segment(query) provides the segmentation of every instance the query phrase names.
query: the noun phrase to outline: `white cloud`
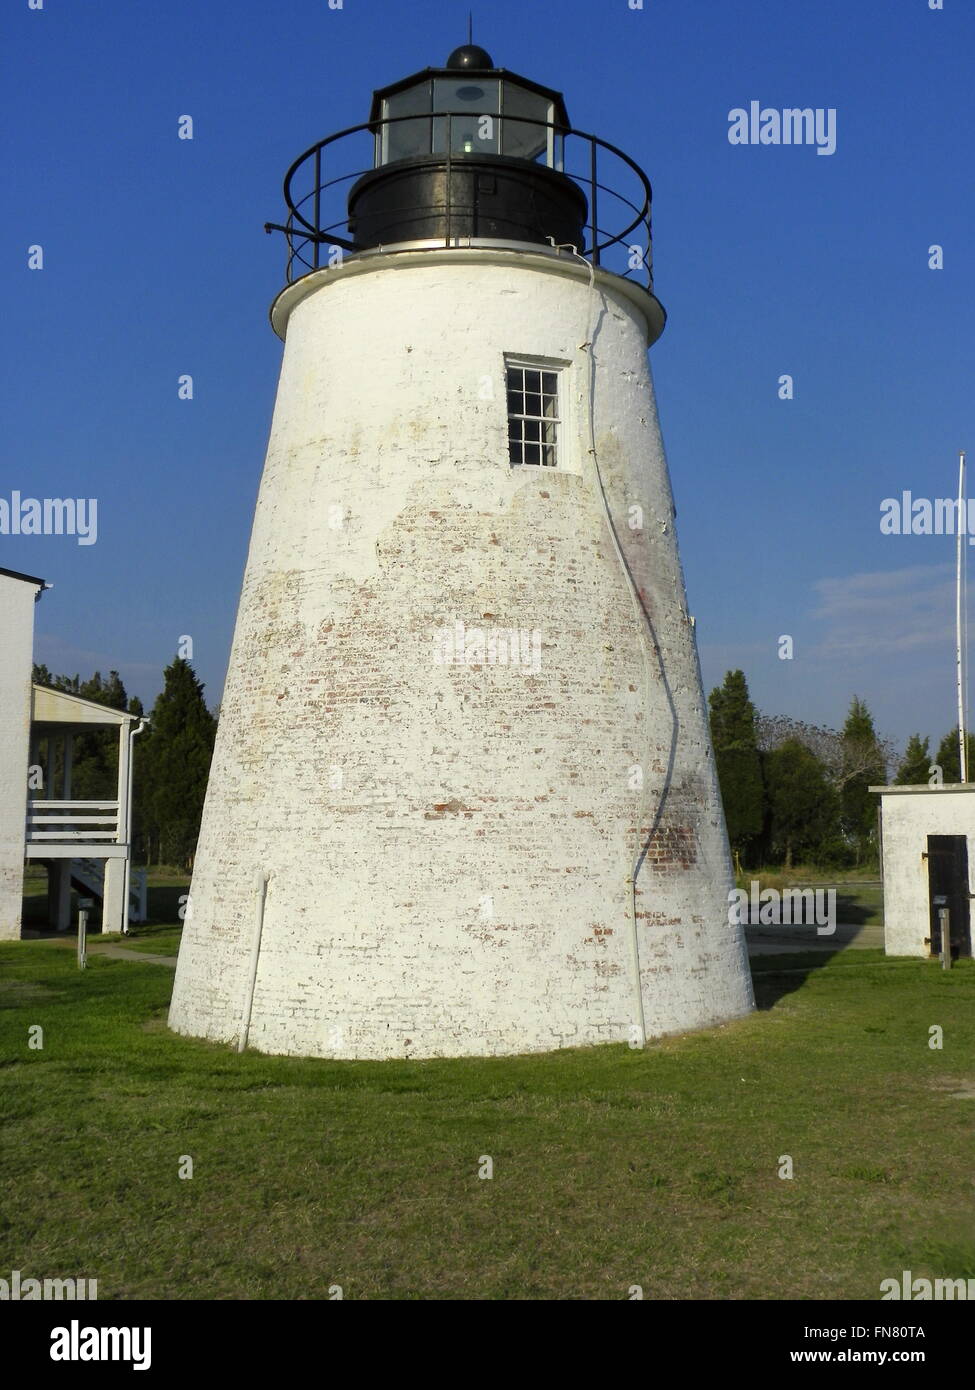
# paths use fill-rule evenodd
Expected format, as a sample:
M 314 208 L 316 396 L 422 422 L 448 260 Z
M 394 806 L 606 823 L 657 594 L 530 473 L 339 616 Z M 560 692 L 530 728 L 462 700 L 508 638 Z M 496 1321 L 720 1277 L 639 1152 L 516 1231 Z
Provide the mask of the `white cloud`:
M 809 615 L 822 626 L 822 635 L 813 650 L 820 659 L 859 659 L 870 661 L 886 656 L 941 649 L 954 643 L 954 568 L 950 563 L 821 579 L 813 585 L 818 601 Z

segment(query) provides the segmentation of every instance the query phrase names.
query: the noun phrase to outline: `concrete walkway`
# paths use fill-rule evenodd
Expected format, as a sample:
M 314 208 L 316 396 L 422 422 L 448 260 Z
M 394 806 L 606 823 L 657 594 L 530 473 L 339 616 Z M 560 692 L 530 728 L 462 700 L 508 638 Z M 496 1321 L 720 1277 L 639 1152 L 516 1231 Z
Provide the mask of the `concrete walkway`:
M 111 942 L 102 942 L 100 936 L 88 937 L 87 948 L 88 955 L 101 955 L 132 962 L 158 964 L 175 970 L 178 957 L 143 952 Z M 25 933 L 24 939 L 38 940 L 77 952 L 77 933 Z
M 882 924 L 858 925 L 838 924 L 833 935 L 818 935 L 815 927 L 745 926 L 745 933 L 749 955 L 783 954 L 821 950 L 834 953 L 842 949 L 884 949 L 884 929 Z
M 88 943 L 87 950 L 88 955 L 103 955 L 115 959 L 120 959 L 140 963 L 149 963 L 161 965 L 174 969 L 177 963 L 177 956 L 166 956 L 143 952 L 112 944 L 103 944 Z M 74 938 L 75 948 L 77 945 L 77 938 Z

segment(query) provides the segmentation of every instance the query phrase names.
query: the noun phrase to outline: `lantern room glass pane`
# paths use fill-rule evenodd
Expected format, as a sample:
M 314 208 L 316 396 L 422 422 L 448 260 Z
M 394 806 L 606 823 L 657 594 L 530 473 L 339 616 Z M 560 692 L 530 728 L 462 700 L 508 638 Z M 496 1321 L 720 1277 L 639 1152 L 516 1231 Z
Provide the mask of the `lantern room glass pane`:
M 497 79 L 480 80 L 475 76 L 466 78 L 434 80 L 433 101 L 434 112 L 451 112 L 449 123 L 446 117 L 435 118 L 433 124 L 433 153 L 445 153 L 447 137 L 446 132 L 449 124 L 451 153 L 495 154 L 499 152 L 498 140 L 499 84 Z
M 427 81 L 401 91 L 382 100 L 382 119 L 404 117 L 421 113 L 428 118 L 420 120 L 399 120 L 382 127 L 379 139 L 378 164 L 386 164 L 396 160 L 429 154 L 431 150 L 431 123 L 429 117 L 432 107 L 431 83 Z
M 381 119 L 418 117 L 414 119 L 394 119 L 392 124 L 382 126 L 376 137 L 376 166 L 404 159 L 446 152 L 448 128 L 452 154 L 494 154 L 533 161 L 561 170 L 563 138 L 549 128 L 556 118 L 554 103 L 546 96 L 510 80 L 461 75 L 422 81 L 382 99 Z
M 561 167 L 561 153 L 556 161 L 551 133 L 546 127 L 555 120 L 553 104 L 547 97 L 510 82 L 504 82 L 503 89 L 501 152 L 504 156 L 532 160 L 544 156 L 543 162 L 550 167 Z M 504 120 L 505 116 L 519 117 L 519 120 Z

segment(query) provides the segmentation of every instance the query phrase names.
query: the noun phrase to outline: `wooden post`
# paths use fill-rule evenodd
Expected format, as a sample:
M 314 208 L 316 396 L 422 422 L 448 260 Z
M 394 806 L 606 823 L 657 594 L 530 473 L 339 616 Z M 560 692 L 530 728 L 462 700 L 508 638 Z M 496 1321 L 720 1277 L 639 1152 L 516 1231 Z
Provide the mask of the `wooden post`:
M 53 866 L 48 870 L 49 878 L 54 877 L 56 881 L 55 912 L 54 924 L 58 932 L 68 932 L 70 928 L 71 900 L 71 861 L 66 859 L 53 860 Z
M 128 800 L 130 793 L 129 765 L 130 751 L 129 724 L 125 723 L 119 727 L 119 747 L 117 787 L 118 817 L 115 839 L 116 843 L 126 843 L 129 823 L 128 812 Z

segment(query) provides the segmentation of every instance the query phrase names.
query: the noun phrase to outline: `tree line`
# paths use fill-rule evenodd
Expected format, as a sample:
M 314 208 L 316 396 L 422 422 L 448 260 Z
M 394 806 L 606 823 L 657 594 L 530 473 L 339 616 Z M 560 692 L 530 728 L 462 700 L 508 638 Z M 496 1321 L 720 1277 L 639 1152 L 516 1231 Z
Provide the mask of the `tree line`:
M 730 843 L 739 865 L 753 869 L 776 863 L 790 869 L 797 861 L 828 868 L 876 865 L 878 858 L 877 818 L 879 797 L 868 788 L 885 784 L 893 767 L 895 785 L 922 785 L 961 781 L 958 727 L 945 734 L 932 757 L 929 738 L 913 733 L 899 762 L 890 741 L 878 735 L 867 702 L 854 695 L 841 731 L 758 712 L 750 697 L 743 671 L 728 671 L 721 686 L 712 690 L 709 699 L 711 733 Z M 975 738 L 967 736 L 970 765 L 975 767 Z
M 133 858 L 137 863 L 170 865 L 184 869 L 192 868 L 216 730 L 216 717 L 206 706 L 203 686 L 187 660 L 177 657 L 164 671 L 164 685 L 151 710 L 148 727 L 133 742 Z M 74 735 L 71 795 L 76 800 L 114 799 L 117 791 L 118 761 L 117 730 L 96 728 Z M 34 664 L 33 679 L 37 683 L 141 717 L 146 713 L 139 696 L 129 696 L 117 671 L 110 671 L 106 680 L 97 670 L 90 679 L 52 674 L 47 666 Z M 53 767 L 53 777 L 59 780 L 63 764 L 58 748 Z

